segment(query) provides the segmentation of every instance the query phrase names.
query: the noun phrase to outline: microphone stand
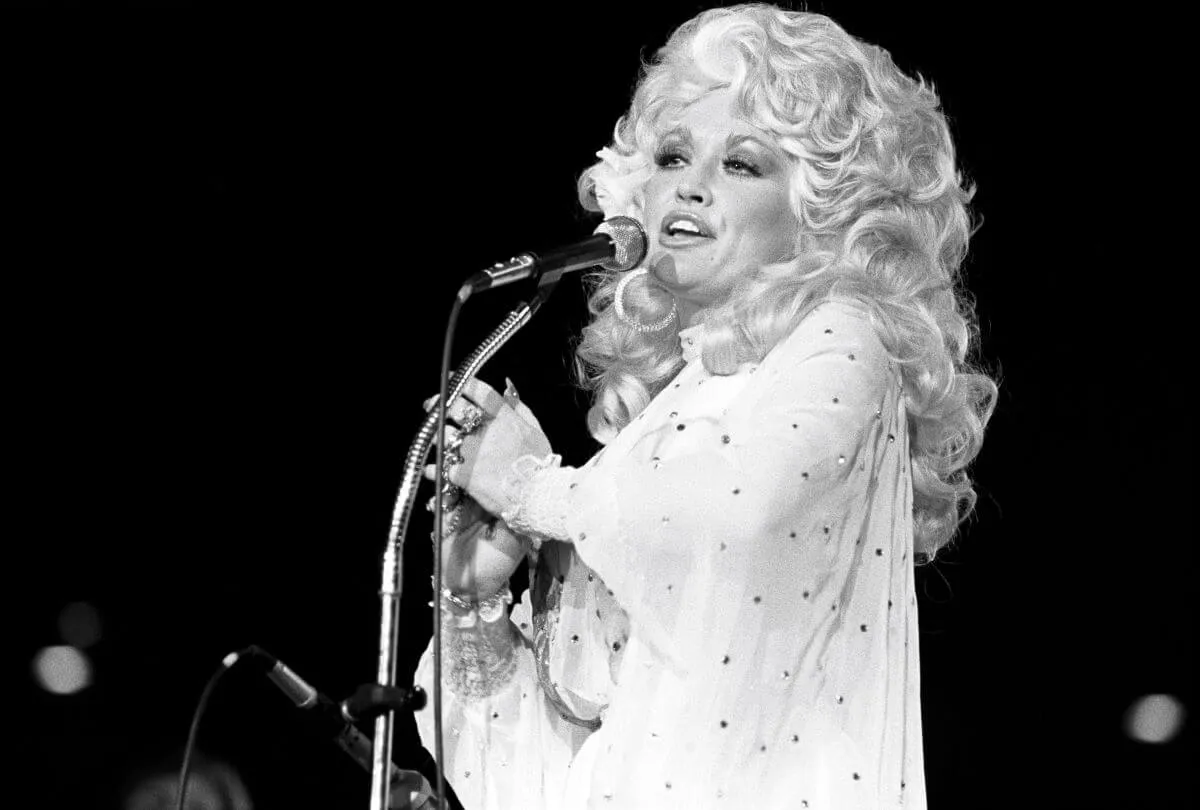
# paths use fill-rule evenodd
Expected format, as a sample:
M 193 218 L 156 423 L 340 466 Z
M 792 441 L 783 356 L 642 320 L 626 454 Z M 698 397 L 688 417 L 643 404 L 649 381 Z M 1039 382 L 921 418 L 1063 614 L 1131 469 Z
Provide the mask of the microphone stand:
M 389 767 L 391 763 L 393 736 L 393 709 L 401 704 L 387 702 L 395 692 L 400 602 L 402 590 L 403 542 L 427 457 L 436 437 L 439 409 L 435 407 L 426 415 L 408 452 L 394 508 L 388 541 L 383 557 L 381 590 L 381 616 L 377 678 L 383 711 L 375 719 L 373 753 L 371 810 L 387 810 L 390 790 Z M 539 289 L 529 302 L 521 302 L 461 365 L 448 381 L 446 407 L 457 399 L 466 383 L 509 340 L 526 325 L 552 291 L 558 278 L 539 284 Z M 440 743 L 437 752 L 438 783 L 436 801 L 444 803 Z M 434 619 L 440 618 L 438 600 L 441 584 L 434 582 Z M 436 725 L 440 730 L 440 694 L 435 694 Z M 469 286 L 458 292 L 460 302 L 465 302 L 470 293 Z M 440 682 L 433 687 L 440 692 Z

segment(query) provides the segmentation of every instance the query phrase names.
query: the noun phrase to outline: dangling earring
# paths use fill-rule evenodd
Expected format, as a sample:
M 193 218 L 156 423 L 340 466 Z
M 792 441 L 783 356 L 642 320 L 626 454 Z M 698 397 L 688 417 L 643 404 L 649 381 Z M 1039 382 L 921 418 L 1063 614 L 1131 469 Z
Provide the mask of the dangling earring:
M 624 294 L 627 286 L 635 277 L 648 274 L 647 269 L 643 267 L 625 274 L 619 282 L 615 291 L 614 305 L 618 319 L 638 332 L 649 333 L 660 331 L 668 326 L 677 317 L 677 308 L 673 298 L 670 312 L 659 321 L 649 324 L 643 324 L 631 318 L 625 310 L 623 303 Z

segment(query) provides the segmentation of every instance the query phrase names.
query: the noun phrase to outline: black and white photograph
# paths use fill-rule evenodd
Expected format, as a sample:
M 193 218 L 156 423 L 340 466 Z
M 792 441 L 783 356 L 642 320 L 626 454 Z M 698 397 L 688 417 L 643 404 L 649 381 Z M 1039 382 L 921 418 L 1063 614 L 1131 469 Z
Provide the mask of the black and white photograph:
M 826 2 L 282 6 L 170 2 L 6 4 L 2 27 L 8 434 L 7 565 L 17 691 L 8 806 L 129 810 L 349 808 L 416 810 L 922 810 L 1184 808 L 1194 806 L 1194 469 L 1186 135 L 1167 39 L 1180 25 L 1155 10 Z

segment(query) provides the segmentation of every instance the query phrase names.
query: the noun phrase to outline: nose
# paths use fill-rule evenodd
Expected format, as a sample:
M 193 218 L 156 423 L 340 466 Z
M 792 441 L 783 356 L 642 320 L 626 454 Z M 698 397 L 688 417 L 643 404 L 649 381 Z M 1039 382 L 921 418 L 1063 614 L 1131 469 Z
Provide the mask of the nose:
M 711 191 L 707 179 L 695 169 L 681 173 L 677 187 L 676 194 L 678 201 L 706 206 L 710 204 L 712 199 Z

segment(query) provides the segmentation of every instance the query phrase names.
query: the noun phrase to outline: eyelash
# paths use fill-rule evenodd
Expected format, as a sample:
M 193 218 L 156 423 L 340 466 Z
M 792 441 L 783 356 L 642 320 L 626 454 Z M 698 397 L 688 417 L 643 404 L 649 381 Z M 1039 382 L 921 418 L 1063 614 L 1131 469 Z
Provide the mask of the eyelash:
M 745 174 L 755 177 L 761 177 L 761 170 L 752 162 L 740 157 L 730 157 L 723 160 L 723 165 L 728 168 L 736 174 Z M 677 168 L 668 164 L 676 160 L 686 160 L 680 152 L 670 149 L 666 149 L 658 152 L 655 157 L 655 164 L 661 168 Z M 739 168 L 729 168 L 736 164 Z

